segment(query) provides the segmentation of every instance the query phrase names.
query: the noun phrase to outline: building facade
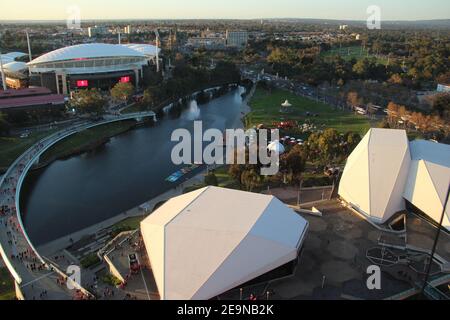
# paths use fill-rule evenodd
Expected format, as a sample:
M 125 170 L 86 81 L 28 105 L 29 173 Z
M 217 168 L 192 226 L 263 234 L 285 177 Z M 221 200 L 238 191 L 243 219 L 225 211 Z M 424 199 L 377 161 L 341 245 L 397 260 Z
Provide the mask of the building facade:
M 248 32 L 246 31 L 231 31 L 227 30 L 226 33 L 226 40 L 227 46 L 232 47 L 242 48 L 246 46 L 248 42 Z

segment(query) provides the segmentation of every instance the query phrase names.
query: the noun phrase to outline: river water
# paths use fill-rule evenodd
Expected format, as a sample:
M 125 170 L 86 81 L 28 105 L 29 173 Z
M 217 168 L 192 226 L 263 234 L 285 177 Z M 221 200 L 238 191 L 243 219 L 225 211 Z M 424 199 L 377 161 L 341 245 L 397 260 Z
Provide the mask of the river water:
M 236 127 L 241 117 L 242 98 L 241 94 L 244 90 L 240 88 L 199 107 L 194 100 L 178 119 L 171 119 L 167 116 L 152 127 L 142 127 L 113 138 L 108 144 L 92 152 L 64 160 L 55 161 L 46 168 L 30 173 L 24 185 L 21 201 L 21 206 L 25 227 L 34 244 L 41 245 L 93 225 L 137 206 L 167 191 L 176 185 L 164 180 L 183 166 L 175 166 L 171 160 L 171 151 L 176 142 L 170 142 L 172 132 L 178 128 L 185 128 L 193 132 L 193 120 L 203 121 L 203 129 L 216 128 L 222 130 Z

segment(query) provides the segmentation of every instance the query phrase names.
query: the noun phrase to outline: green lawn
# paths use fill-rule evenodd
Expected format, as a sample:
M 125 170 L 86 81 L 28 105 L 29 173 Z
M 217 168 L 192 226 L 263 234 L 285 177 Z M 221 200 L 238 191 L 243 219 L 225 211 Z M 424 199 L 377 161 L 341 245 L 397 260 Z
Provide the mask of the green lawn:
M 334 110 L 332 106 L 293 94 L 287 91 L 276 89 L 271 93 L 263 89 L 258 88 L 250 102 L 252 112 L 247 115 L 247 126 L 250 127 L 260 124 L 271 126 L 273 122 L 288 120 L 294 120 L 303 123 L 308 119 L 319 128 L 333 128 L 341 132 L 353 131 L 364 135 L 370 128 L 370 123 L 368 118 L 364 116 L 356 115 L 350 112 Z M 288 114 L 280 113 L 280 106 L 287 98 L 293 106 L 293 112 Z M 306 117 L 306 111 L 314 114 L 318 114 L 318 117 Z
M 140 223 L 143 219 L 145 217 L 139 216 L 137 217 L 133 217 L 127 218 L 114 225 L 113 228 L 116 228 L 130 230 L 135 230 L 139 228 L 140 227 Z
M 5 268 L 0 268 L 0 300 L 11 300 L 15 299 L 15 295 L 14 284 L 13 280 L 9 273 L 9 271 Z
M 0 172 L 5 172 L 8 168 L 18 157 L 35 143 L 41 139 L 53 133 L 54 131 L 50 131 L 35 133 L 31 134 L 28 138 L 8 137 L 0 137 Z
M 366 57 L 371 58 L 376 58 L 378 63 L 386 65 L 387 63 L 387 58 L 383 57 L 376 56 L 371 54 L 368 54 L 367 50 L 361 50 L 361 46 L 349 46 L 351 47 L 334 48 L 330 50 L 324 51 L 321 54 L 322 57 L 330 57 L 338 55 L 339 56 L 346 60 L 354 59 L 358 60 L 366 58 Z
M 136 123 L 133 119 L 128 121 L 121 121 L 103 125 L 86 130 L 71 136 L 58 143 L 45 152 L 42 156 L 40 160 L 42 162 L 50 161 L 60 157 L 64 157 L 74 152 L 87 148 L 91 145 L 110 137 L 115 136 L 128 130 Z

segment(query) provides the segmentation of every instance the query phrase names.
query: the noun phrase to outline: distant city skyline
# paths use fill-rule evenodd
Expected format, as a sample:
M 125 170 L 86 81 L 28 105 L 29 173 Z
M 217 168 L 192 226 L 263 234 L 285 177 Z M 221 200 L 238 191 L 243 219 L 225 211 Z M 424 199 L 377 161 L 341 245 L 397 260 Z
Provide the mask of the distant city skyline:
M 419 20 L 450 19 L 450 2 L 446 0 L 398 0 L 394 1 L 384 0 L 314 0 L 279 0 L 271 3 L 263 2 L 259 0 L 230 0 L 226 1 L 202 0 L 166 0 L 158 3 L 154 3 L 147 0 L 132 0 L 127 2 L 116 0 L 49 0 L 43 1 L 23 0 L 19 2 L 10 2 L 0 12 L 0 20 L 66 20 L 69 16 L 68 9 L 75 5 L 79 7 L 81 12 L 81 20 L 130 19 L 259 19 L 282 18 L 299 18 L 349 20 L 366 20 L 368 16 L 366 9 L 373 4 L 381 7 L 381 20 Z

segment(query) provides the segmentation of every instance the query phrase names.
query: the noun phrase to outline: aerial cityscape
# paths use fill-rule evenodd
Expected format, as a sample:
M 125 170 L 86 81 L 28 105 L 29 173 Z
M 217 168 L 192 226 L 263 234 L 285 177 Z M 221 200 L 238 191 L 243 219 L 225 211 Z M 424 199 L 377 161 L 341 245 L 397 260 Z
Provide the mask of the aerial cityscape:
M 308 1 L 279 0 L 276 5 L 252 0 L 222 2 L 169 0 L 159 4 L 143 1 L 51 1 L 47 3 L 26 0 L 10 4 L 0 14 L 0 309 L 4 300 L 159 300 L 186 301 L 177 314 L 210 317 L 219 311 L 209 307 L 190 308 L 189 301 L 262 304 L 268 309 L 237 309 L 240 315 L 273 314 L 268 304 L 289 300 L 450 300 L 450 3 L 443 1 Z M 236 309 L 226 307 L 222 313 L 236 314 Z

